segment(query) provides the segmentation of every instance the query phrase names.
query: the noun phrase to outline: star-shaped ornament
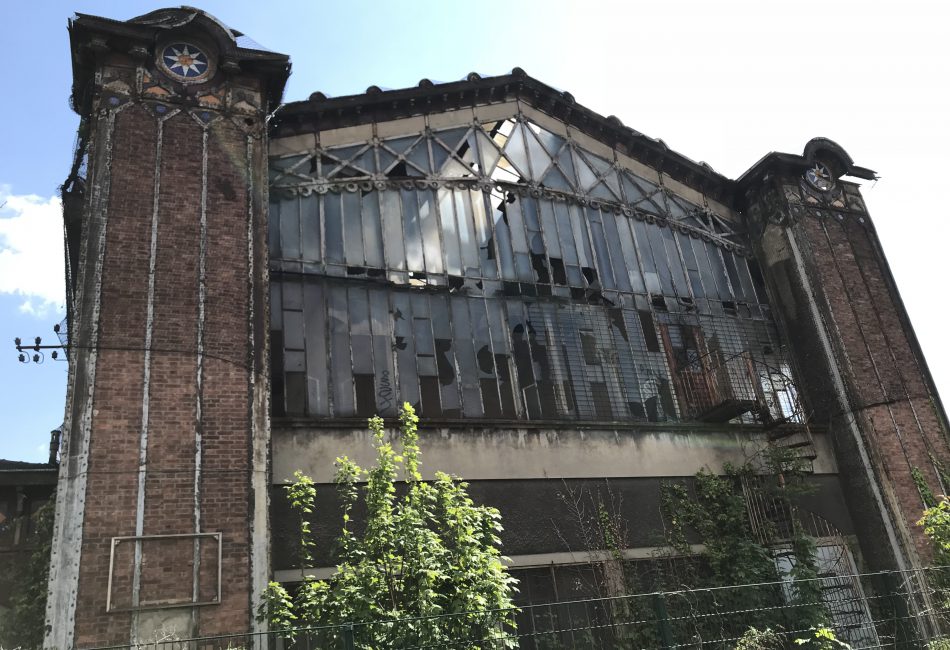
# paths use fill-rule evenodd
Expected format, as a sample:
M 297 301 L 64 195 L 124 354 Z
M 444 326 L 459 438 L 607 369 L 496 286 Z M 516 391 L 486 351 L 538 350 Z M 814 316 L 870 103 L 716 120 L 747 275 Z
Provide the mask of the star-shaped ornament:
M 178 43 L 167 46 L 162 55 L 165 66 L 172 73 L 184 79 L 195 80 L 203 76 L 208 72 L 209 64 L 207 55 L 198 48 L 193 45 Z

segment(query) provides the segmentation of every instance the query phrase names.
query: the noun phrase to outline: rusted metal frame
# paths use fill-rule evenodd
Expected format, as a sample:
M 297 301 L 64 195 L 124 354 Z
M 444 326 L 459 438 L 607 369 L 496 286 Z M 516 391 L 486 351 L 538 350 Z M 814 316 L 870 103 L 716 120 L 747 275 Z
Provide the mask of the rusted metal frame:
M 112 537 L 110 543 L 109 574 L 106 597 L 106 612 L 110 613 L 130 611 L 132 612 L 150 610 L 176 608 L 188 606 L 216 605 L 221 603 L 222 587 L 222 563 L 223 553 L 221 532 L 207 533 L 192 533 L 122 536 Z M 172 603 L 141 606 L 137 604 L 125 608 L 112 607 L 113 579 L 116 547 L 122 542 L 131 541 L 138 545 L 144 541 L 166 539 L 184 539 L 187 538 L 211 538 L 217 540 L 217 586 L 215 599 L 208 601 L 199 601 L 193 596 L 192 600 Z M 192 594 L 197 593 L 197 588 L 195 587 Z

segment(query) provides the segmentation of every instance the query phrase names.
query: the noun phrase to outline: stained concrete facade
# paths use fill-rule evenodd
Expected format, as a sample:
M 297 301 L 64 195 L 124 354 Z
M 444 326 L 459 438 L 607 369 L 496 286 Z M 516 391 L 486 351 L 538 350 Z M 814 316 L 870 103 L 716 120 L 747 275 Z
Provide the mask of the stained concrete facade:
M 364 95 L 280 104 L 288 57 L 262 50 L 199 9 L 162 10 L 125 22 L 81 15 L 70 24 L 75 74 L 73 104 L 82 119 L 76 162 L 63 189 L 69 260 L 70 374 L 48 613 L 48 647 L 67 648 L 259 630 L 254 613 L 269 577 L 293 583 L 300 575 L 283 487 L 298 469 L 315 477 L 322 512 L 333 514 L 332 460 L 345 454 L 364 464 L 373 456 L 364 418 L 377 413 L 391 419 L 404 400 L 421 410 L 424 473 L 442 470 L 465 477 L 473 497 L 502 510 L 504 549 L 516 569 L 609 560 L 575 531 L 565 494 L 608 493 L 632 531 L 619 553 L 629 561 L 648 559 L 665 545 L 659 501 L 662 483 L 762 459 L 763 450 L 782 446 L 808 463 L 816 493 L 801 505 L 824 536 L 848 547 L 849 568 L 909 568 L 927 563 L 927 550 L 913 524 L 924 504 L 911 470 L 940 492 L 949 455 L 944 414 L 856 184 L 875 176 L 829 139 L 815 138 L 800 155 L 770 153 L 738 179 L 729 179 L 516 70 L 509 75 L 387 91 L 372 87 Z M 319 553 L 304 573 L 331 574 L 331 526 L 316 525 Z

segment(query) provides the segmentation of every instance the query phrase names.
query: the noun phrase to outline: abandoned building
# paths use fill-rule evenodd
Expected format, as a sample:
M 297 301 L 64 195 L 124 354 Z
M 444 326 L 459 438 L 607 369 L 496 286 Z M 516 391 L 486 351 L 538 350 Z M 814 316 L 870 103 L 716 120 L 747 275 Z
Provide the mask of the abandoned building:
M 859 181 L 876 177 L 831 140 L 815 137 L 799 153 L 768 153 L 737 179 L 729 179 L 610 117 L 602 117 L 522 71 L 387 91 L 371 86 L 363 95 L 280 103 L 291 63 L 198 9 L 163 9 L 125 22 L 80 14 L 69 23 L 74 73 L 72 105 L 81 118 L 75 161 L 63 189 L 69 293 L 70 368 L 48 608 L 48 647 L 71 648 L 263 629 L 254 614 L 268 580 L 299 581 L 282 488 L 299 469 L 316 480 L 322 508 L 332 510 L 333 459 L 344 453 L 365 464 L 372 456 L 367 416 L 393 417 L 403 401 L 420 411 L 425 468 L 464 476 L 475 499 L 501 509 L 504 551 L 522 582 L 521 603 L 584 596 L 576 575 L 613 559 L 574 530 L 564 495 L 594 491 L 605 496 L 629 526 L 620 553 L 626 562 L 649 561 L 663 546 L 660 484 L 752 460 L 765 449 L 781 447 L 807 463 L 814 490 L 800 505 L 817 540 L 823 571 L 917 568 L 928 563 L 929 549 L 914 524 L 924 506 L 921 484 L 941 493 L 950 456 L 945 415 L 859 191 Z M 322 551 L 310 574 L 330 575 L 333 559 Z M 316 524 L 321 543 L 331 534 Z

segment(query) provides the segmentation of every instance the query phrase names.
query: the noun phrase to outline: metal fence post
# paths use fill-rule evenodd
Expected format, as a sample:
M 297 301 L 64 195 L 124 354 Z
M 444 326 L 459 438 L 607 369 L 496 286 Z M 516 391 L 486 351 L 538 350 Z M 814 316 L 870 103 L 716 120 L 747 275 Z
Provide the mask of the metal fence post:
M 346 623 L 343 627 L 343 632 L 344 650 L 354 650 L 354 644 L 353 623 Z
M 663 648 L 669 650 L 673 645 L 672 631 L 670 626 L 668 614 L 665 601 L 664 594 L 655 592 L 652 596 L 652 602 L 656 617 L 658 630 Z

